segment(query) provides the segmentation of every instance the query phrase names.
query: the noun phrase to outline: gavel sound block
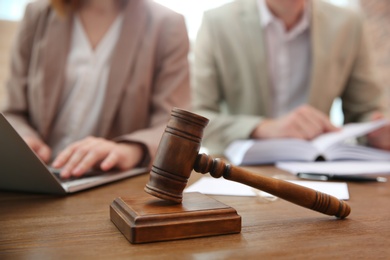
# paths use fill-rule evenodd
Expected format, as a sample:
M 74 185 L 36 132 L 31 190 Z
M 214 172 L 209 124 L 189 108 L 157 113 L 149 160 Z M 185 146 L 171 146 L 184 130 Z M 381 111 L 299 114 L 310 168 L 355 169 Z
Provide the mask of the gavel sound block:
M 259 189 L 296 204 L 328 215 L 344 218 L 350 214 L 350 207 L 344 202 L 332 196 L 301 186 L 285 181 L 263 176 L 238 167 L 227 164 L 219 159 L 214 159 L 204 154 L 198 154 L 204 129 L 208 123 L 208 119 L 184 110 L 173 108 L 171 118 L 162 137 L 150 174 L 150 178 L 145 188 L 146 192 L 162 200 L 157 200 L 145 197 L 145 200 L 137 200 L 117 198 L 111 205 L 111 219 L 131 243 L 138 243 L 234 233 L 241 232 L 241 217 L 231 208 L 204 195 L 193 193 L 188 193 L 183 196 L 183 191 L 192 172 L 209 173 L 216 178 L 223 177 Z

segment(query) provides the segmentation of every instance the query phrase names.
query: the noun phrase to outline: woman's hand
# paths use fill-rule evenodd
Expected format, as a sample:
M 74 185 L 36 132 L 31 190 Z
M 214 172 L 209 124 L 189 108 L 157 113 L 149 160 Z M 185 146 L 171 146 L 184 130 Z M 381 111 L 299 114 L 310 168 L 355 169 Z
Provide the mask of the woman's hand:
M 88 137 L 84 139 L 74 143 L 65 148 L 55 159 L 52 165 L 55 168 L 62 168 L 60 175 L 63 178 L 68 178 L 72 176 L 79 177 L 94 167 L 98 167 L 101 171 L 107 171 L 111 169 L 116 168 L 122 171 L 134 168 L 139 163 L 143 156 L 143 150 L 141 146 L 137 144 L 127 143 L 118 143 L 101 138 L 92 137 Z

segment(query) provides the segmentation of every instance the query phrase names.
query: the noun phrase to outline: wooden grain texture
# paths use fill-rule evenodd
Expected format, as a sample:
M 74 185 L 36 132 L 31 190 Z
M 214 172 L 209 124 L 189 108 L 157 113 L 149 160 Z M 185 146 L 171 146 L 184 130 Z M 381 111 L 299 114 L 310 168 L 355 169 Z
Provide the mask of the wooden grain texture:
M 194 170 L 203 173 L 209 173 L 216 178 L 224 177 L 226 179 L 247 185 L 254 188 L 261 190 L 288 201 L 303 207 L 323 213 L 328 215 L 335 216 L 339 218 L 344 218 L 348 216 L 351 210 L 349 205 L 345 202 L 327 194 L 289 182 L 275 178 L 269 177 L 254 173 L 246 169 L 229 164 L 220 159 L 214 159 L 210 156 L 205 154 L 200 154 L 195 164 Z
M 0 192 L 0 259 L 156 259 L 322 259 L 388 259 L 390 252 L 390 183 L 348 183 L 350 195 L 349 203 L 353 210 L 348 218 L 341 220 L 299 207 L 283 200 L 269 201 L 259 197 L 211 196 L 219 201 L 234 208 L 242 218 L 242 232 L 237 234 L 142 244 L 130 244 L 111 221 L 109 215 L 109 206 L 115 198 L 126 196 L 131 197 L 144 192 L 143 189 L 148 180 L 147 174 L 112 184 L 64 197 L 4 192 Z M 270 176 L 294 179 L 294 177 L 273 167 L 248 167 L 249 170 Z M 191 173 L 190 184 L 203 175 Z
M 117 198 L 110 205 L 110 219 L 131 243 L 144 243 L 200 237 L 238 233 L 241 231 L 241 218 L 234 209 L 206 195 L 198 193 L 189 193 L 183 194 L 184 198 L 183 202 L 179 204 L 158 199 L 146 193 L 137 197 Z
M 198 154 L 201 144 L 204 129 L 208 123 L 208 119 L 188 111 L 177 108 L 173 108 L 171 113 L 171 117 L 167 125 L 163 134 L 151 169 L 149 182 L 145 185 L 145 191 L 154 196 L 171 202 L 182 203 L 182 193 L 193 170 L 202 173 L 210 173 L 213 177 L 218 178 L 223 177 L 229 180 L 235 181 L 261 190 L 301 206 L 329 215 L 344 218 L 350 214 L 350 206 L 346 203 L 332 196 L 295 184 L 274 178 L 266 177 L 258 174 L 254 174 L 247 170 L 227 164 L 221 159 L 215 159 L 208 155 L 204 154 Z
M 192 171 L 201 146 L 201 142 L 203 135 L 203 131 L 209 120 L 201 116 L 188 111 L 177 108 L 173 108 L 171 112 L 171 117 L 167 125 L 160 141 L 158 149 L 151 169 L 149 182 L 145 185 L 145 191 L 154 196 L 166 200 L 178 203 L 182 202 L 182 195 Z

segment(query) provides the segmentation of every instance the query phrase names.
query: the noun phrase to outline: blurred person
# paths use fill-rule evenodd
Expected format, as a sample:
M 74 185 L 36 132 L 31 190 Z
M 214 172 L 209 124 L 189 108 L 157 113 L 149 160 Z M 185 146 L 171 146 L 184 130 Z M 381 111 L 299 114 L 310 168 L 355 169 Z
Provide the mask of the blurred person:
M 103 171 L 114 169 L 123 170 L 149 165 L 155 154 L 163 131 L 169 118 L 172 107 L 186 108 L 189 104 L 189 74 L 187 57 L 189 48 L 188 38 L 184 20 L 182 16 L 152 1 L 146 0 L 39 0 L 28 4 L 11 55 L 10 77 L 6 85 L 7 92 L 4 106 L 2 112 L 36 154 L 45 162 L 56 168 L 61 168 L 61 178 L 77 177 L 81 176 L 92 168 L 97 168 Z
M 297 138 L 309 140 L 325 133 L 339 130 L 331 122 L 328 116 L 334 99 L 341 97 L 345 123 L 365 121 L 383 117 L 379 103 L 381 92 L 373 77 L 363 21 L 358 12 L 336 6 L 320 0 L 237 0 L 220 7 L 205 12 L 195 45 L 193 76 L 193 104 L 196 112 L 209 118 L 210 122 L 204 133 L 203 144 L 212 154 L 222 154 L 228 144 L 238 139 Z M 390 125 L 383 128 L 367 136 L 369 144 L 379 148 L 390 150 Z

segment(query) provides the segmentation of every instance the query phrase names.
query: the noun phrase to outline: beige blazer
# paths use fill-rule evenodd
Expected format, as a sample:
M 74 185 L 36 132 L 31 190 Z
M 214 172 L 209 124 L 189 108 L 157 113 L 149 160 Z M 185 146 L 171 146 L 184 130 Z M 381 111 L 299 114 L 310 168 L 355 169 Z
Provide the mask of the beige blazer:
M 264 116 L 269 115 L 270 103 L 270 90 L 267 77 L 267 63 L 264 39 L 256 0 L 238 0 L 224 6 L 208 11 L 204 15 L 202 24 L 198 34 L 194 50 L 193 87 L 193 103 L 195 111 L 209 118 L 210 122 L 204 133 L 203 143 L 213 154 L 220 154 L 227 145 L 235 139 L 248 139 L 251 133 Z M 307 103 L 328 114 L 332 105 L 333 100 L 337 97 L 342 97 L 345 122 L 365 120 L 372 111 L 378 108 L 380 91 L 374 82 L 369 60 L 369 55 L 362 21 L 359 15 L 349 10 L 340 8 L 319 0 L 312 0 L 312 8 L 311 27 L 312 67 L 309 93 Z
M 163 131 L 169 118 L 172 107 L 190 108 L 188 55 L 189 43 L 184 18 L 178 14 L 149 0 L 129 0 L 125 10 L 122 31 L 113 54 L 107 89 L 100 121 L 99 136 L 120 141 L 143 143 L 148 158 L 152 160 Z M 36 135 L 46 142 L 51 133 L 53 121 L 56 116 L 59 101 L 64 85 L 64 74 L 69 48 L 73 17 L 61 18 L 54 12 L 46 0 L 41 0 L 28 5 L 12 52 L 10 78 L 6 86 L 7 91 L 5 105 L 2 110 L 21 135 Z

